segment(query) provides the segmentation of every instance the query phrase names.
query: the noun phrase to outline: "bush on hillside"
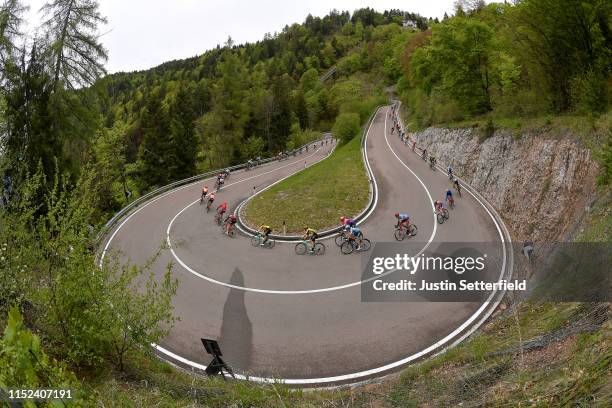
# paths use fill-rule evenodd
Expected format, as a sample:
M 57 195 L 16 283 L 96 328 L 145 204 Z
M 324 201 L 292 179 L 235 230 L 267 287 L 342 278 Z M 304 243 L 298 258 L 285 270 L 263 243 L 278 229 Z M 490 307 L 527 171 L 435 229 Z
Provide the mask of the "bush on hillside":
M 355 137 L 359 133 L 360 129 L 360 119 L 359 114 L 355 113 L 349 112 L 339 114 L 336 120 L 332 130 L 334 136 L 340 139 L 342 143 L 346 143 Z

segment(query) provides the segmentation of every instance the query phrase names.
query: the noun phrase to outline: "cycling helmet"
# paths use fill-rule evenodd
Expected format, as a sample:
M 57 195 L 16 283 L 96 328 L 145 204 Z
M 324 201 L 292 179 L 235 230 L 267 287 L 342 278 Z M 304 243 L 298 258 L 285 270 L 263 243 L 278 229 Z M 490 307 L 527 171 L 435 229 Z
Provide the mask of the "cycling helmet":
M 399 217 L 399 212 L 397 212 L 393 215 L 396 217 Z
M 343 224 L 346 219 L 346 217 L 342 216 L 341 218 L 340 216 L 340 220 Z

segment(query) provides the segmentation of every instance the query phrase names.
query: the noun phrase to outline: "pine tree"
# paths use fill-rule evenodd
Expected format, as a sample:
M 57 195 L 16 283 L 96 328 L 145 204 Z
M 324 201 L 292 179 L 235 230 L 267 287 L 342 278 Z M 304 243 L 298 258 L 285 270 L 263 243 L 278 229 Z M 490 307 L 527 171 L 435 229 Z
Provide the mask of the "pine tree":
M 170 128 L 173 147 L 177 161 L 176 173 L 171 175 L 173 179 L 181 179 L 194 175 L 196 168 L 196 158 L 199 144 L 195 133 L 194 124 L 196 117 L 194 106 L 194 99 L 190 90 L 182 86 L 176 96 L 174 103 L 171 108 L 171 119 Z
M 141 124 L 143 135 L 143 141 L 140 147 L 139 159 L 141 166 L 141 177 L 147 186 L 160 186 L 167 183 L 170 179 L 170 176 L 175 173 L 177 166 L 177 159 L 172 144 L 168 116 L 161 103 L 159 95 L 150 95 L 141 118 Z
M 108 22 L 98 11 L 98 3 L 93 0 L 53 0 L 43 6 L 41 10 L 47 17 L 43 24 L 47 43 L 46 53 L 50 61 L 50 68 L 52 72 L 53 88 L 56 90 L 61 80 L 66 87 L 72 89 L 93 84 L 105 71 L 103 63 L 107 60 L 106 51 L 98 40 L 97 27 Z

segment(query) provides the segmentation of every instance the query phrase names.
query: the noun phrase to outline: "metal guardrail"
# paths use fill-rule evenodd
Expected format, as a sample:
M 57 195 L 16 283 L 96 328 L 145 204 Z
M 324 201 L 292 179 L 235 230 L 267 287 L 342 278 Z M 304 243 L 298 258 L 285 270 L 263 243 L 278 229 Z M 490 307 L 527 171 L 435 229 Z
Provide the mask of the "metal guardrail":
M 377 200 L 377 189 L 375 185 L 375 179 L 371 168 L 365 154 L 365 145 L 368 131 L 375 116 L 383 105 L 378 105 L 362 128 L 361 141 L 361 147 L 364 164 L 369 180 L 370 195 L 368 203 L 368 206 L 353 218 L 357 223 L 361 222 L 372 209 Z M 241 211 L 243 207 L 254 195 L 242 201 L 237 207 L 236 211 L 238 218 L 238 223 L 239 229 L 251 235 L 257 234 L 257 231 L 243 222 L 241 215 Z M 270 237 L 275 240 L 292 242 L 301 241 L 302 237 L 298 235 L 286 235 L 270 234 Z M 325 238 L 336 234 L 343 230 L 341 226 L 333 228 L 318 233 L 319 238 Z M 261 194 L 265 189 L 256 193 Z
M 196 182 L 212 176 L 224 170 L 229 170 L 231 172 L 248 168 L 246 162 L 238 165 L 217 169 L 171 183 L 156 189 L 136 199 L 123 208 L 112 217 L 102 228 L 98 234 L 95 242 L 96 246 L 100 245 L 104 238 L 116 223 L 133 210 L 153 198 L 178 187 Z M 309 142 L 288 152 L 286 156 L 301 154 L 303 150 L 312 144 L 327 139 L 324 137 L 313 141 Z M 269 163 L 278 160 L 277 156 L 259 160 L 257 166 Z

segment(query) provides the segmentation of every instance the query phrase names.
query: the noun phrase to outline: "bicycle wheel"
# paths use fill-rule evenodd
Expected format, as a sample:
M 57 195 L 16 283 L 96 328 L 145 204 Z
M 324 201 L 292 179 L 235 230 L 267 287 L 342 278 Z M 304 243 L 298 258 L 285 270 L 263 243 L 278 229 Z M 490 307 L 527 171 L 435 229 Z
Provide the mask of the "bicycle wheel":
M 443 215 L 446 221 L 447 220 L 449 219 L 449 215 L 450 215 L 448 210 L 445 207 L 443 210 Z
M 276 241 L 274 239 L 270 238 L 268 238 L 268 240 L 266 244 L 267 247 L 269 248 L 273 248 L 275 245 Z
M 215 217 L 215 222 L 219 225 L 223 224 L 222 223 L 222 220 L 220 215 L 218 214 L 216 214 Z
M 360 250 L 359 248 L 359 252 L 361 252 L 368 251 L 371 247 L 371 243 L 369 239 L 363 239 L 361 244 L 362 246 Z
M 455 205 L 454 200 L 453 200 L 449 202 L 449 205 L 450 209 L 454 209 Z
M 256 236 L 251 237 L 251 244 L 256 247 L 260 245 L 260 236 L 258 235 L 254 235 Z
M 398 241 L 402 241 L 405 238 L 406 234 L 403 228 L 396 228 L 395 231 L 394 235 L 396 240 Z
M 345 238 L 344 234 L 341 233 L 336 236 L 335 241 L 336 245 L 340 247 L 343 243 L 344 241 L 345 243 Z
M 300 242 L 295 245 L 295 253 L 298 255 L 303 255 L 305 254 L 307 250 L 307 246 L 306 243 L 302 242 Z
M 322 243 L 319 242 L 315 244 L 313 253 L 316 255 L 323 255 L 325 252 L 325 245 Z
M 344 242 L 343 242 L 340 248 L 342 253 L 346 255 L 347 255 L 353 252 L 353 251 L 356 247 L 356 245 L 353 240 L 348 240 Z
M 415 224 L 412 224 L 410 225 L 409 236 L 412 237 L 416 236 L 418 228 Z
M 436 215 L 437 221 L 439 224 L 443 224 L 445 220 L 445 218 L 443 214 L 439 212 Z

